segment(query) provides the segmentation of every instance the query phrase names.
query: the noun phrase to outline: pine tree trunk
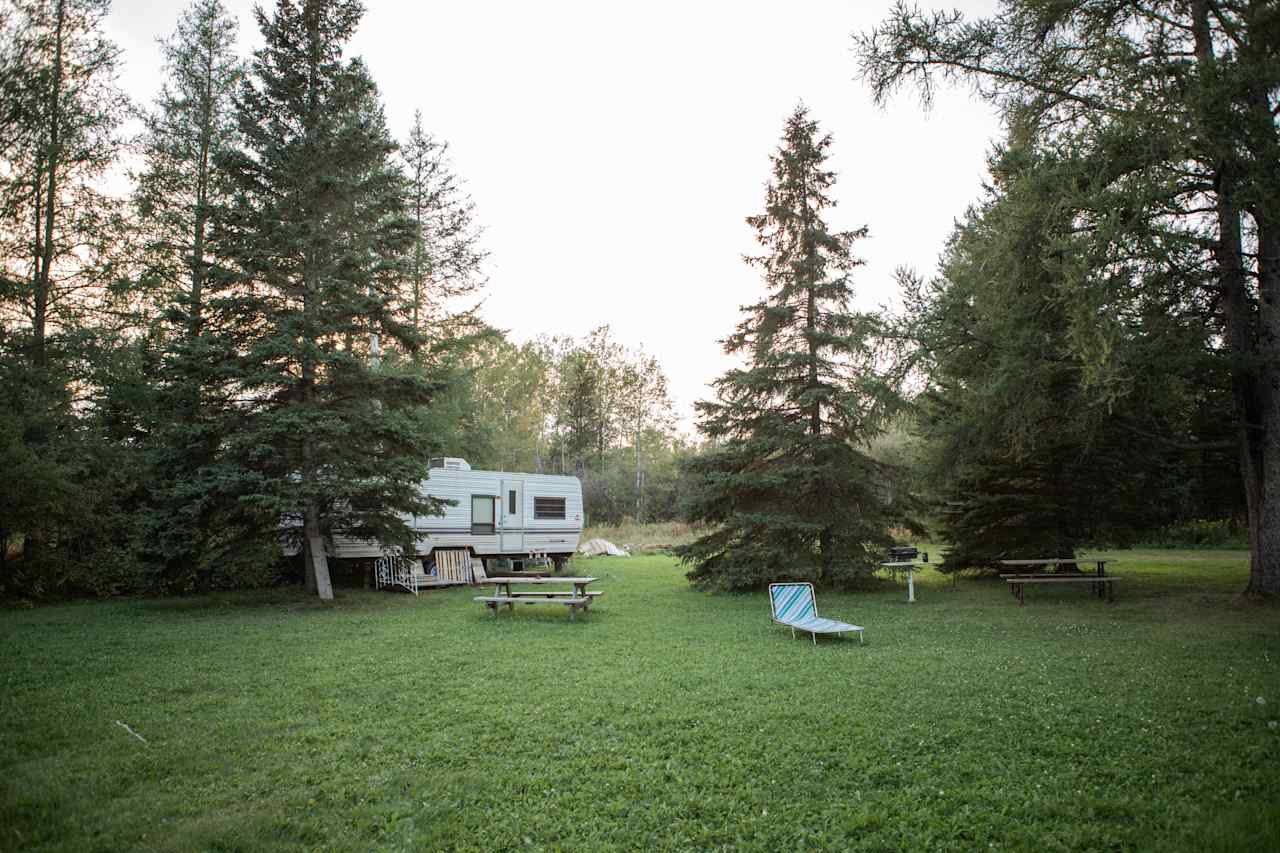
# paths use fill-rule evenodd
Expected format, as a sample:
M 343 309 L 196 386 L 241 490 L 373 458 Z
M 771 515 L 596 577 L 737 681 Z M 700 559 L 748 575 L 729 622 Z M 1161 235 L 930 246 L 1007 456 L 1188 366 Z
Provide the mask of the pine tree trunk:
M 1251 571 L 1246 595 L 1280 597 L 1280 205 L 1272 192 L 1266 192 L 1251 212 L 1257 228 L 1259 288 L 1258 325 L 1257 339 L 1261 354 L 1257 388 L 1259 396 L 1257 426 L 1249 430 L 1261 445 L 1259 472 L 1253 485 L 1257 511 L 1250 514 Z M 1268 134 L 1249 137 L 1256 144 L 1254 168 L 1262 171 L 1254 183 L 1273 187 L 1280 178 L 1280 163 L 1276 163 L 1275 148 L 1280 144 L 1266 86 L 1256 79 L 1249 84 L 1249 108 L 1254 126 L 1269 128 Z M 1253 3 L 1248 10 L 1252 29 L 1261 24 L 1265 16 L 1274 14 L 1269 4 Z
M 192 254 L 190 262 L 191 286 L 187 333 L 188 341 L 193 342 L 200 336 L 202 329 L 202 306 L 203 300 L 205 237 L 208 215 L 208 192 L 210 151 L 213 126 L 213 62 L 212 47 L 205 54 L 204 77 L 205 87 L 201 118 L 200 150 L 197 168 L 196 194 L 192 238 Z
M 333 595 L 321 537 L 320 514 L 317 502 L 308 494 L 304 508 L 304 533 L 307 545 L 306 588 L 308 592 L 314 591 L 323 599 L 332 599 Z M 309 127 L 318 121 L 319 99 L 319 48 L 321 41 L 316 10 L 310 8 L 305 20 L 310 50 L 308 58 L 307 107 L 304 123 Z M 316 344 L 318 288 L 316 284 L 316 257 L 308 255 L 303 274 L 303 310 L 305 345 Z M 302 437 L 302 463 L 301 480 L 302 492 L 309 493 L 314 487 L 312 480 L 318 467 L 316 440 L 308 433 Z M 302 357 L 299 387 L 299 398 L 304 408 L 310 410 L 315 404 L 316 368 L 309 353 Z
M 308 593 L 315 592 L 322 600 L 330 600 L 334 598 L 319 522 L 319 511 L 314 502 L 308 502 L 304 514 L 304 531 L 305 541 L 304 552 L 306 565 L 304 571 L 305 588 Z
M 56 214 L 57 173 L 60 163 L 60 108 L 63 80 L 63 30 L 65 22 L 65 0 L 58 0 L 54 37 L 55 41 L 52 78 L 48 95 L 47 111 L 48 147 L 37 159 L 46 168 L 43 205 L 41 205 L 38 167 L 35 189 L 34 228 L 35 263 L 33 272 L 32 325 L 32 364 L 40 371 L 48 365 L 47 338 L 48 312 L 51 298 L 52 278 L 51 270 L 54 259 L 54 230 Z M 24 534 L 23 565 L 31 565 L 42 558 L 46 542 L 45 532 L 41 529 L 31 529 Z
M 1230 353 L 1234 410 L 1249 526 L 1250 578 L 1245 594 L 1268 595 L 1280 593 L 1280 528 L 1275 517 L 1280 515 L 1280 502 L 1267 500 L 1267 482 L 1280 483 L 1280 459 L 1269 449 L 1280 436 L 1280 414 L 1276 413 L 1275 392 L 1271 387 L 1278 375 L 1272 363 L 1254 367 L 1266 352 L 1275 353 L 1274 335 L 1280 331 L 1275 302 L 1276 269 L 1275 262 L 1276 234 L 1266 216 L 1258 218 L 1260 249 L 1259 268 L 1261 301 L 1259 321 L 1261 334 L 1256 333 L 1242 249 L 1241 215 L 1236 198 L 1239 178 L 1232 166 L 1237 153 L 1229 148 L 1221 153 L 1215 176 L 1218 240 L 1213 250 L 1218 271 L 1225 339 Z M 1192 14 L 1197 63 L 1201 74 L 1211 81 L 1215 75 L 1216 58 L 1209 23 L 1208 0 L 1192 0 Z M 1218 118 L 1209 114 L 1201 120 L 1210 132 Z M 1279 487 L 1269 490 L 1273 496 L 1280 497 Z M 1205 108 L 1217 106 L 1209 98 Z
M 641 464 L 640 436 L 642 429 L 642 411 L 644 403 L 643 398 L 637 402 L 637 414 L 635 430 L 634 451 L 636 500 L 635 505 L 635 519 L 637 524 L 643 523 L 643 480 Z
M 1245 426 L 1254 444 L 1261 446 L 1251 450 L 1258 466 L 1250 486 L 1253 492 L 1250 511 L 1251 572 L 1246 594 L 1280 597 L 1280 221 L 1264 216 L 1255 216 L 1258 225 L 1260 292 L 1259 310 L 1261 365 L 1256 385 L 1259 397 L 1257 427 Z
M 304 508 L 304 534 L 307 546 L 305 575 L 306 591 L 317 593 L 321 599 L 332 599 L 333 595 L 321 534 L 319 507 L 313 498 L 307 497 Z M 302 459 L 301 484 L 305 492 L 313 488 L 311 480 L 315 475 L 318 465 L 315 439 L 309 434 L 302 437 Z M 315 404 L 315 366 L 308 355 L 303 360 L 300 385 L 300 398 L 303 406 L 309 408 Z M 309 317 L 314 309 L 314 296 L 307 294 L 304 304 L 304 311 Z M 307 323 L 308 329 L 314 328 L 313 324 Z
M 31 531 L 24 534 L 22 560 L 24 568 L 28 569 L 39 562 L 42 557 L 44 548 L 43 531 Z
M 1250 553 L 1250 580 L 1246 592 L 1262 591 L 1254 587 L 1261 581 L 1263 567 L 1262 538 L 1263 498 L 1263 435 L 1259 428 L 1262 416 L 1259 405 L 1259 378 L 1253 365 L 1256 354 L 1251 320 L 1252 312 L 1242 260 L 1240 215 L 1234 203 L 1234 183 L 1230 175 L 1220 175 L 1217 206 L 1219 237 L 1215 252 L 1218 267 L 1225 336 L 1232 360 L 1231 372 L 1235 419 L 1248 518 Z
M 308 506 L 304 512 L 303 549 L 304 565 L 303 569 L 304 589 L 309 594 L 314 594 L 317 589 L 317 578 L 314 568 L 315 564 L 313 550 L 313 532 L 318 534 L 319 526 L 315 522 L 312 507 Z
M 42 229 L 43 250 L 35 274 L 35 290 L 33 304 L 33 356 L 36 367 L 44 367 L 47 363 L 46 333 L 48 308 L 52 283 L 51 270 L 54 257 L 53 245 L 56 210 L 57 176 L 60 159 L 60 110 L 63 76 L 63 31 L 65 20 L 65 0 L 58 0 L 54 37 L 53 75 L 50 87 L 47 110 L 48 132 L 48 148 L 45 158 L 47 181 Z

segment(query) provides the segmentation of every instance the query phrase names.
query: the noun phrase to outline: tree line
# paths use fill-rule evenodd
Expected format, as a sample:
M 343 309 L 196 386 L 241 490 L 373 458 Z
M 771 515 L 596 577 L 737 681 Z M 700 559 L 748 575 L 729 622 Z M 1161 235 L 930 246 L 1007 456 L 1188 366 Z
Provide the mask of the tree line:
M 848 585 L 869 573 L 895 535 L 937 532 L 949 543 L 944 570 L 992 567 L 1001 557 L 1073 556 L 1080 547 L 1125 544 L 1170 520 L 1238 512 L 1248 521 L 1251 595 L 1280 594 L 1280 210 L 1280 12 L 1254 0 L 1004 2 L 999 16 L 978 20 L 901 5 L 855 44 L 861 75 L 881 103 L 909 85 L 927 102 L 940 81 L 963 82 L 1001 111 L 1007 132 L 989 158 L 990 184 L 959 221 L 933 276 L 899 273 L 906 306 L 898 314 L 852 310 L 857 245 L 869 232 L 830 225 L 836 176 L 825 166 L 832 140 L 802 106 L 787 119 L 755 230 L 764 291 L 722 343 L 738 361 L 697 409 L 705 446 L 691 447 L 675 430 L 662 367 L 645 352 L 625 350 L 603 326 L 579 340 L 547 336 L 519 344 L 486 327 L 473 310 L 485 258 L 472 204 L 419 114 L 405 140 L 392 139 L 377 89 L 362 61 L 343 54 L 363 10 L 356 0 L 284 0 L 254 17 L 264 44 L 248 61 L 235 54 L 236 25 L 218 0 L 195 0 L 165 45 L 166 80 L 137 140 L 123 136 L 129 101 L 113 84 L 119 52 L 101 33 L 106 0 L 7 0 L 0 7 L 0 394 L 0 533 L 3 586 L 24 593 L 186 590 L 261 583 L 277 575 L 282 544 L 302 547 L 308 588 L 329 595 L 323 538 L 336 532 L 408 545 L 402 514 L 439 510 L 416 491 L 431 456 L 464 455 L 477 467 L 579 475 L 591 521 L 683 517 L 703 525 L 699 540 L 680 550 L 695 585 L 749 589 L 779 578 Z M 117 198 L 103 189 L 127 170 L 131 193 Z
M 30 596 L 78 592 L 180 591 L 259 584 L 279 576 L 281 547 L 301 546 L 307 589 L 331 596 L 323 539 L 337 532 L 409 545 L 403 515 L 441 509 L 417 491 L 432 456 L 471 455 L 473 465 L 579 473 L 590 486 L 588 513 L 606 518 L 670 514 L 673 460 L 679 453 L 661 369 L 651 357 L 623 352 L 602 328 L 582 343 L 556 338 L 518 347 L 479 320 L 474 307 L 485 255 L 473 205 L 449 163 L 447 144 L 428 133 L 419 112 L 405 140 L 392 138 L 377 87 L 363 62 L 343 53 L 364 11 L 356 0 L 285 0 L 254 13 L 263 46 L 246 59 L 236 53 L 238 24 L 219 0 L 193 0 L 162 45 L 165 78 L 154 104 L 137 108 L 114 83 L 121 53 L 102 33 L 108 0 L 8 0 L 0 5 L 0 452 L 0 591 Z M 141 134 L 124 132 L 133 118 L 141 119 Z M 128 193 L 106 191 L 125 181 Z
M 922 429 L 936 483 L 946 493 L 944 535 L 958 545 L 951 567 L 981 564 L 1013 549 L 1029 550 L 1028 535 L 1038 532 L 1040 549 L 1122 541 L 1175 506 L 1194 507 L 1212 495 L 1221 510 L 1240 507 L 1247 520 L 1251 557 L 1249 594 L 1280 595 L 1280 195 L 1280 13 L 1273 2 L 1220 0 L 1040 3 L 1006 0 L 997 16 L 970 20 L 953 11 L 928 12 L 900 3 L 880 26 L 856 39 L 861 72 L 879 102 L 909 85 L 927 102 L 940 82 L 963 83 L 1002 112 L 1009 135 L 994 155 L 988 195 L 959 224 L 935 280 L 909 282 L 919 331 L 912 341 L 928 384 L 922 403 Z
M 543 336 L 519 345 L 499 336 L 489 337 L 470 350 L 465 360 L 471 380 L 461 389 L 464 406 L 474 422 L 455 446 L 475 466 L 491 469 L 574 475 L 581 479 L 588 524 L 659 521 L 678 518 L 684 481 L 680 464 L 698 449 L 678 428 L 665 373 L 655 357 L 640 350 L 629 350 L 614 340 L 608 326 L 598 327 L 579 341 L 566 336 Z
M 726 351 L 745 355 L 749 366 L 719 379 L 716 399 L 700 404 L 700 427 L 723 445 L 691 461 L 699 487 L 691 510 L 714 529 L 682 552 L 695 584 L 750 589 L 781 578 L 846 583 L 872 571 L 891 523 L 916 536 L 923 517 L 948 545 L 943 571 L 992 568 L 1003 558 L 1073 556 L 1083 547 L 1125 545 L 1170 520 L 1239 514 L 1247 520 L 1251 565 L 1248 595 L 1280 595 L 1280 18 L 1275 2 L 1070 0 L 1052 3 L 1007 0 L 993 17 L 970 20 L 955 11 L 928 12 L 901 2 L 880 26 L 854 38 L 860 74 L 880 104 L 908 86 L 928 105 L 938 85 L 959 82 L 999 109 L 1008 132 L 990 157 L 987 191 L 958 222 L 934 276 L 901 271 L 904 310 L 865 319 L 847 310 L 852 232 L 830 232 L 820 217 L 833 176 L 822 165 L 828 141 L 801 109 L 788 121 L 762 215 L 750 218 L 769 254 L 760 259 L 766 295 L 725 342 Z

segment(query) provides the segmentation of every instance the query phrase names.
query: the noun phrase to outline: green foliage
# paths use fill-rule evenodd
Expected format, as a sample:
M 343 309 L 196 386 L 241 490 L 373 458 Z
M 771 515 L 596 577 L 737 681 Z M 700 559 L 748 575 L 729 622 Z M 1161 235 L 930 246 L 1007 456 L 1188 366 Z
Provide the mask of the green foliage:
M 1097 312 L 1079 313 L 1078 291 L 1095 275 L 1124 276 L 1128 271 L 1114 268 L 1098 274 L 1090 265 L 1090 244 L 1075 233 L 1073 190 L 1078 163 L 1056 159 L 1016 140 L 992 161 L 993 185 L 986 200 L 959 225 L 944 257 L 940 277 L 927 285 L 911 281 L 908 312 L 902 321 L 915 341 L 928 384 L 917 402 L 926 468 L 938 498 L 942 537 L 951 543 L 944 565 L 949 571 L 993 564 L 996 559 L 1068 556 L 1085 544 L 1124 544 L 1159 521 L 1168 509 L 1150 496 L 1172 493 L 1181 473 L 1180 453 L 1159 437 L 1178 435 L 1195 406 L 1195 391 L 1187 385 L 1184 371 L 1167 371 L 1178 359 L 1193 360 L 1208 333 L 1197 317 L 1163 312 L 1160 322 L 1100 326 Z M 1111 359 L 1125 360 L 1124 375 L 1143 377 L 1103 406 L 1098 402 L 1098 370 L 1111 371 Z M 1090 353 L 1078 340 L 1105 333 L 1105 354 Z M 1129 307 L 1140 315 L 1158 313 L 1159 308 L 1137 302 Z
M 862 450 L 879 433 L 896 397 L 889 382 L 877 372 L 879 319 L 849 312 L 850 273 L 860 262 L 852 256 L 852 244 L 867 231 L 834 232 L 822 220 L 835 176 L 824 165 L 831 142 L 801 106 L 787 121 L 783 143 L 775 154 L 764 214 L 747 218 L 767 254 L 749 260 L 762 270 L 768 295 L 743 311 L 747 315 L 724 344 L 726 353 L 746 358 L 747 366 L 730 370 L 715 382 L 718 401 L 699 403 L 700 427 L 713 446 L 687 461 L 692 487 L 685 506 L 687 517 L 711 528 L 703 538 L 676 551 L 692 567 L 688 577 L 697 586 L 730 589 L 757 588 L 772 580 L 809 579 L 828 584 L 845 584 L 871 571 L 890 541 L 888 527 L 904 520 L 908 498 L 889 488 L 894 473 Z
M 0 593 L 36 597 L 68 594 L 175 593 L 267 584 L 282 572 L 280 541 L 309 530 L 408 542 L 401 514 L 436 510 L 416 493 L 430 456 L 447 452 L 486 467 L 580 471 L 594 497 L 587 512 L 607 518 L 671 516 L 676 502 L 675 458 L 684 450 L 673 429 L 662 370 L 645 353 L 627 353 L 602 327 L 580 342 L 544 339 L 516 347 L 457 305 L 485 283 L 474 207 L 448 161 L 446 147 L 416 118 L 401 150 L 390 137 L 376 88 L 362 62 L 342 56 L 363 9 L 353 0 L 286 0 L 256 15 L 265 42 L 250 66 L 236 54 L 237 24 L 221 0 L 192 0 L 161 47 L 165 79 L 140 135 L 129 203 L 103 195 L 104 177 L 122 166 L 119 127 L 129 103 L 113 84 L 119 52 L 102 34 L 106 0 L 16 0 L 0 4 L 0 378 L 9 408 L 0 415 L 0 460 L 15 479 L 0 501 L 0 541 L 15 543 L 0 565 Z
M 473 295 L 484 283 L 480 268 L 487 254 L 479 246 L 480 231 L 475 224 L 474 203 L 463 192 L 460 180 L 452 171 L 447 158 L 448 144 L 438 140 L 423 128 L 421 111 L 415 111 L 413 125 L 399 153 L 406 179 L 405 211 L 414 223 L 414 239 L 401 298 L 406 319 L 418 332 L 430 327 L 445 329 L 458 323 L 459 317 L 446 310 L 448 301 Z
M 28 368 L 12 353 L 26 338 L 19 338 L 0 350 L 5 357 L 0 359 L 0 470 L 4 470 L 6 487 L 0 490 L 0 542 L 17 536 L 22 543 L 18 554 L 4 556 L 0 580 L 0 597 L 40 598 L 79 595 L 111 595 L 138 589 L 141 570 L 135 549 L 138 538 L 137 498 L 143 486 L 137 451 L 109 440 L 110 428 L 98 417 L 76 418 L 70 393 L 71 377 L 50 367 L 40 370 Z
M 1234 441 L 1255 558 L 1247 592 L 1280 597 L 1280 443 L 1280 410 L 1271 391 L 1280 384 L 1280 312 L 1267 294 L 1280 290 L 1280 66 L 1276 52 L 1276 19 L 1274 3 L 1186 3 L 1150 0 L 1121 4 L 1010 0 L 992 17 L 968 20 L 961 11 L 927 11 L 899 2 L 878 27 L 856 38 L 862 74 L 881 103 L 904 84 L 913 84 L 927 104 L 938 81 L 962 80 L 1002 111 L 1010 127 L 1064 160 L 1078 161 L 1061 190 L 1078 195 L 1066 207 L 1073 235 L 1086 244 L 1075 276 L 1064 276 L 1063 307 L 1076 329 L 1066 342 L 1081 362 L 1085 387 L 1097 406 L 1110 406 L 1147 382 L 1177 375 L 1190 386 L 1211 379 L 1205 399 L 1217 401 L 1217 420 Z M 1165 318 L 1198 317 L 1205 333 L 1182 349 L 1160 340 Z M 1148 333 L 1138 349 L 1125 346 L 1126 333 L 1136 325 Z M 1152 431 L 1153 441 L 1185 440 L 1175 432 Z M 1213 356 L 1213 369 L 1200 365 L 1206 352 Z
M 154 364 L 141 364 L 128 410 L 135 418 L 131 438 L 145 447 L 147 497 L 140 509 L 141 551 L 148 567 L 147 591 L 179 592 L 257 584 L 273 576 L 278 553 L 264 547 L 257 532 L 278 522 L 237 504 L 237 495 L 225 486 L 233 467 L 226 455 L 223 433 L 232 418 L 232 396 L 222 367 L 232 356 L 227 330 L 236 322 L 214 300 L 230 283 L 224 259 L 216 255 L 210 239 L 213 212 L 231 202 L 232 187 L 215 163 L 230 156 L 240 142 L 234 119 L 233 96 L 245 70 L 235 50 L 238 26 L 220 0 L 197 0 L 180 15 L 174 35 L 162 43 L 167 75 L 152 111 L 147 116 L 143 144 L 144 164 L 133 195 L 138 297 L 145 297 L 135 322 L 150 333 L 139 345 L 155 351 Z
M 430 457 L 442 449 L 426 430 L 431 420 L 424 408 L 443 383 L 414 358 L 425 340 L 396 310 L 417 228 L 405 209 L 405 180 L 391 159 L 395 146 L 388 133 L 375 85 L 360 60 L 344 61 L 342 52 L 363 10 L 352 0 L 298 3 L 282 0 L 273 16 L 257 13 L 265 45 L 257 52 L 235 108 L 245 147 L 220 161 L 235 190 L 232 201 L 218 212 L 214 239 L 237 273 L 233 285 L 214 302 L 237 322 L 227 380 L 243 402 L 222 426 L 229 464 L 222 470 L 238 500 L 266 518 L 296 513 L 301 523 L 285 529 L 288 536 L 338 533 L 408 546 L 412 538 L 401 513 L 429 514 L 439 507 L 417 491 Z M 257 531 L 260 543 L 280 535 L 274 525 Z
M 0 461 L 7 479 L 0 502 L 0 541 L 20 533 L 24 542 L 19 563 L 6 565 L 0 591 L 28 595 L 116 591 L 131 570 L 128 507 L 134 485 L 129 448 L 113 448 L 103 433 L 104 420 L 93 417 L 94 373 L 105 348 L 96 345 L 95 331 L 109 338 L 116 309 L 111 251 L 120 234 L 118 208 L 102 191 L 102 180 L 121 151 L 119 128 L 128 101 L 115 86 L 118 50 L 99 30 L 108 5 L 100 0 L 19 0 L 0 7 L 0 249 Z M 112 561 L 103 568 L 89 564 L 99 556 Z
M 674 462 L 690 452 L 675 429 L 665 375 L 656 360 L 642 351 L 628 351 L 611 338 L 607 325 L 592 331 L 585 339 L 539 338 L 519 346 L 496 334 L 485 338 L 462 359 L 469 370 L 466 387 L 457 387 L 459 402 L 470 402 L 469 431 L 451 444 L 477 468 L 571 474 L 582 479 L 587 517 L 595 521 L 617 523 L 624 518 L 667 519 L 676 517 L 680 477 Z
M 1236 521 L 1229 519 L 1195 519 L 1189 521 L 1168 525 L 1151 532 L 1144 536 L 1143 547 L 1160 548 L 1248 548 L 1247 531 Z
M 138 291 L 149 293 L 164 312 L 158 319 L 173 326 L 175 334 L 192 340 L 203 331 L 206 290 L 217 284 L 209 279 L 217 260 L 211 256 L 207 230 L 212 211 L 229 200 L 230 187 L 213 163 L 233 151 L 239 141 L 234 122 L 233 97 L 245 70 L 236 52 L 238 25 L 220 0 L 195 0 L 180 16 L 174 33 L 161 44 L 166 74 L 154 107 L 146 116 L 146 129 L 142 141 L 144 168 L 138 173 L 133 198 L 136 232 L 131 236 L 139 256 Z
M 655 430 L 647 430 L 641 440 L 644 465 L 641 482 L 637 485 L 634 448 L 619 447 L 607 451 L 602 461 L 583 472 L 582 479 L 583 496 L 588 518 L 592 524 L 618 524 L 642 521 L 636 511 L 638 503 L 643 502 L 644 520 L 665 520 L 678 518 L 681 512 L 680 501 L 688 484 L 680 464 L 693 455 L 694 450 L 679 439 Z
M 1001 584 L 920 573 L 917 603 L 907 607 L 901 581 L 852 594 L 819 593 L 819 613 L 867 626 L 866 643 L 821 639 L 817 647 L 770 623 L 764 594 L 709 596 L 689 589 L 672 558 L 575 560 L 575 572 L 598 576 L 603 595 L 584 619 L 532 607 L 493 619 L 464 588 L 413 596 L 344 589 L 332 605 L 305 600 L 294 590 L 64 605 L 0 615 L 0 677 L 8 701 L 0 702 L 0 819 L 6 849 L 124 849 L 737 850 L 919 850 L 1274 849 L 1278 840 L 1273 809 L 1237 810 L 1269 802 L 1280 752 L 1280 658 L 1274 651 L 1280 615 L 1272 608 L 1240 608 L 1235 594 L 1247 574 L 1246 554 L 1151 552 L 1121 554 L 1117 602 L 1106 606 L 1080 592 L 1040 590 L 1020 609 Z

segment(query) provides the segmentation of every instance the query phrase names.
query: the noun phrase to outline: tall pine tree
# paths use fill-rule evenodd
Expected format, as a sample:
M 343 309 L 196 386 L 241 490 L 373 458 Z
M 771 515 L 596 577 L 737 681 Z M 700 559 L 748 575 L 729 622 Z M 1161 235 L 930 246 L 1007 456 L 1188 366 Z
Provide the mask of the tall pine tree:
M 743 590 L 784 579 L 841 585 L 870 570 L 890 538 L 888 528 L 904 516 L 886 480 L 892 474 L 864 452 L 897 399 L 890 385 L 877 370 L 877 317 L 851 312 L 851 273 L 861 262 L 852 255 L 852 246 L 867 230 L 833 231 L 824 220 L 835 175 L 825 167 L 831 142 L 801 105 L 787 121 L 781 147 L 775 154 L 764 214 L 747 218 L 766 253 L 747 260 L 761 269 L 768 294 L 745 310 L 746 317 L 723 344 L 727 354 L 744 358 L 747 366 L 729 371 L 716 381 L 717 402 L 699 402 L 700 427 L 715 447 L 688 463 L 697 486 L 687 506 L 690 519 L 710 525 L 712 532 L 678 551 L 694 585 Z
M 1207 316 L 1219 326 L 1218 354 L 1225 367 L 1232 406 L 1217 416 L 1234 424 L 1253 555 L 1247 595 L 1280 597 L 1280 392 L 1280 233 L 1280 60 L 1280 20 L 1274 0 L 1223 3 L 1206 0 L 1135 0 L 1121 4 L 1084 0 L 1005 0 L 991 18 L 970 19 L 954 10 L 929 12 L 899 1 L 881 25 L 857 38 L 862 73 L 880 102 L 905 84 L 915 85 L 927 104 L 939 80 L 965 80 L 980 96 L 1023 121 L 1034 117 L 1041 142 L 1095 159 L 1089 177 L 1095 196 L 1079 224 L 1090 229 L 1100 217 L 1131 225 L 1137 235 L 1170 226 L 1198 244 L 1201 252 L 1188 263 L 1172 264 L 1163 247 L 1135 246 L 1153 267 L 1180 281 L 1181 298 L 1192 303 L 1207 289 L 1217 297 L 1203 302 Z M 1098 385 L 1097 402 L 1108 405 L 1114 397 L 1113 387 Z M 1122 289 L 1107 295 L 1110 302 L 1123 302 L 1131 281 L 1121 278 Z M 1157 181 L 1168 187 L 1162 198 L 1143 197 Z
M 943 571 L 995 565 L 1000 558 L 1071 557 L 1086 545 L 1124 545 L 1168 516 L 1172 500 L 1152 501 L 1154 493 L 1172 497 L 1185 478 L 1182 468 L 1187 451 L 1149 438 L 1153 435 L 1179 436 L 1188 447 L 1193 443 L 1185 431 L 1195 394 L 1182 375 L 1200 361 L 1203 377 L 1205 342 L 1211 334 L 1194 306 L 1167 300 L 1139 301 L 1104 325 L 1101 311 L 1072 311 L 1077 289 L 1087 287 L 1100 269 L 1108 279 L 1129 279 L 1135 292 L 1147 292 L 1141 277 L 1163 273 L 1102 263 L 1092 252 L 1096 239 L 1076 228 L 1073 200 L 1090 178 L 1086 163 L 1055 157 L 1015 133 L 1008 147 L 992 158 L 989 196 L 959 224 L 943 258 L 940 276 L 927 284 L 909 280 L 903 336 L 914 339 L 927 387 L 917 400 L 924 459 L 948 548 Z M 1085 342 L 1124 353 L 1126 370 L 1140 377 L 1108 407 L 1093 404 L 1090 364 L 1078 351 Z
M 405 189 L 374 85 L 360 60 L 343 60 L 343 50 L 363 12 L 356 0 L 281 0 L 274 14 L 256 13 L 264 41 L 237 102 L 238 125 L 247 150 L 225 161 L 236 195 L 217 222 L 218 245 L 235 264 L 240 279 L 219 304 L 237 313 L 242 337 L 232 379 L 240 394 L 241 408 L 229 437 L 240 466 L 232 472 L 244 500 L 275 519 L 291 513 L 300 523 L 287 529 L 306 550 L 306 585 L 324 598 L 332 596 L 322 543 L 324 535 L 345 534 L 410 545 L 411 535 L 399 513 L 426 514 L 439 508 L 417 492 L 435 446 L 426 430 L 425 406 L 436 387 L 420 371 L 405 369 L 399 355 L 420 343 L 414 329 L 391 311 L 414 239 L 414 226 L 405 209 Z
M 0 13 L 0 362 L 0 410 L 0 465 L 30 486 L 6 488 L 0 500 L 0 544 L 13 532 L 24 533 L 24 569 L 70 572 L 83 557 L 71 546 L 82 536 L 87 520 L 101 517 L 90 508 L 103 490 L 89 488 L 87 443 L 91 443 L 84 395 L 91 386 L 103 327 L 111 321 L 105 308 L 117 207 L 102 190 L 103 178 L 123 147 L 118 130 L 128 101 L 114 84 L 119 51 L 104 35 L 100 26 L 110 6 L 106 0 L 13 0 Z
M 219 487 L 217 466 L 230 398 L 221 365 L 227 354 L 227 317 L 207 310 L 211 292 L 229 281 L 211 252 L 210 233 L 213 211 L 229 203 L 231 187 L 214 164 L 236 149 L 234 95 L 244 71 L 235 49 L 237 25 L 220 0 L 197 0 L 182 14 L 172 37 L 161 43 L 167 74 L 143 138 L 145 167 L 140 173 L 134 198 L 144 287 L 161 314 L 152 321 L 152 335 L 164 357 L 148 410 L 147 443 L 152 470 L 151 505 L 145 519 L 149 560 L 156 568 L 152 583 L 159 588 L 187 589 L 248 581 L 242 570 L 264 568 L 265 554 L 251 554 L 233 546 L 246 520 L 232 496 Z
M 404 298 L 411 323 L 420 331 L 445 323 L 449 300 L 472 294 L 484 284 L 480 268 L 487 254 L 479 246 L 480 232 L 475 223 L 473 201 L 464 192 L 448 161 L 448 143 L 439 141 L 423 128 L 421 111 L 415 111 L 414 122 L 399 154 L 407 179 L 406 207 L 416 227 Z M 467 313 L 459 316 L 464 322 L 471 319 Z

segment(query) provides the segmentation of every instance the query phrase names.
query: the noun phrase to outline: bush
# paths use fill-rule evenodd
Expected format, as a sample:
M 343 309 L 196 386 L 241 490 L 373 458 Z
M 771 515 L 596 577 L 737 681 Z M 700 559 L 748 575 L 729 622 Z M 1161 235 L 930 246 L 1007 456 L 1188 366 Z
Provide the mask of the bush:
M 1235 519 L 1195 519 L 1165 526 L 1148 535 L 1141 544 L 1145 547 L 1166 548 L 1248 548 L 1247 528 Z

